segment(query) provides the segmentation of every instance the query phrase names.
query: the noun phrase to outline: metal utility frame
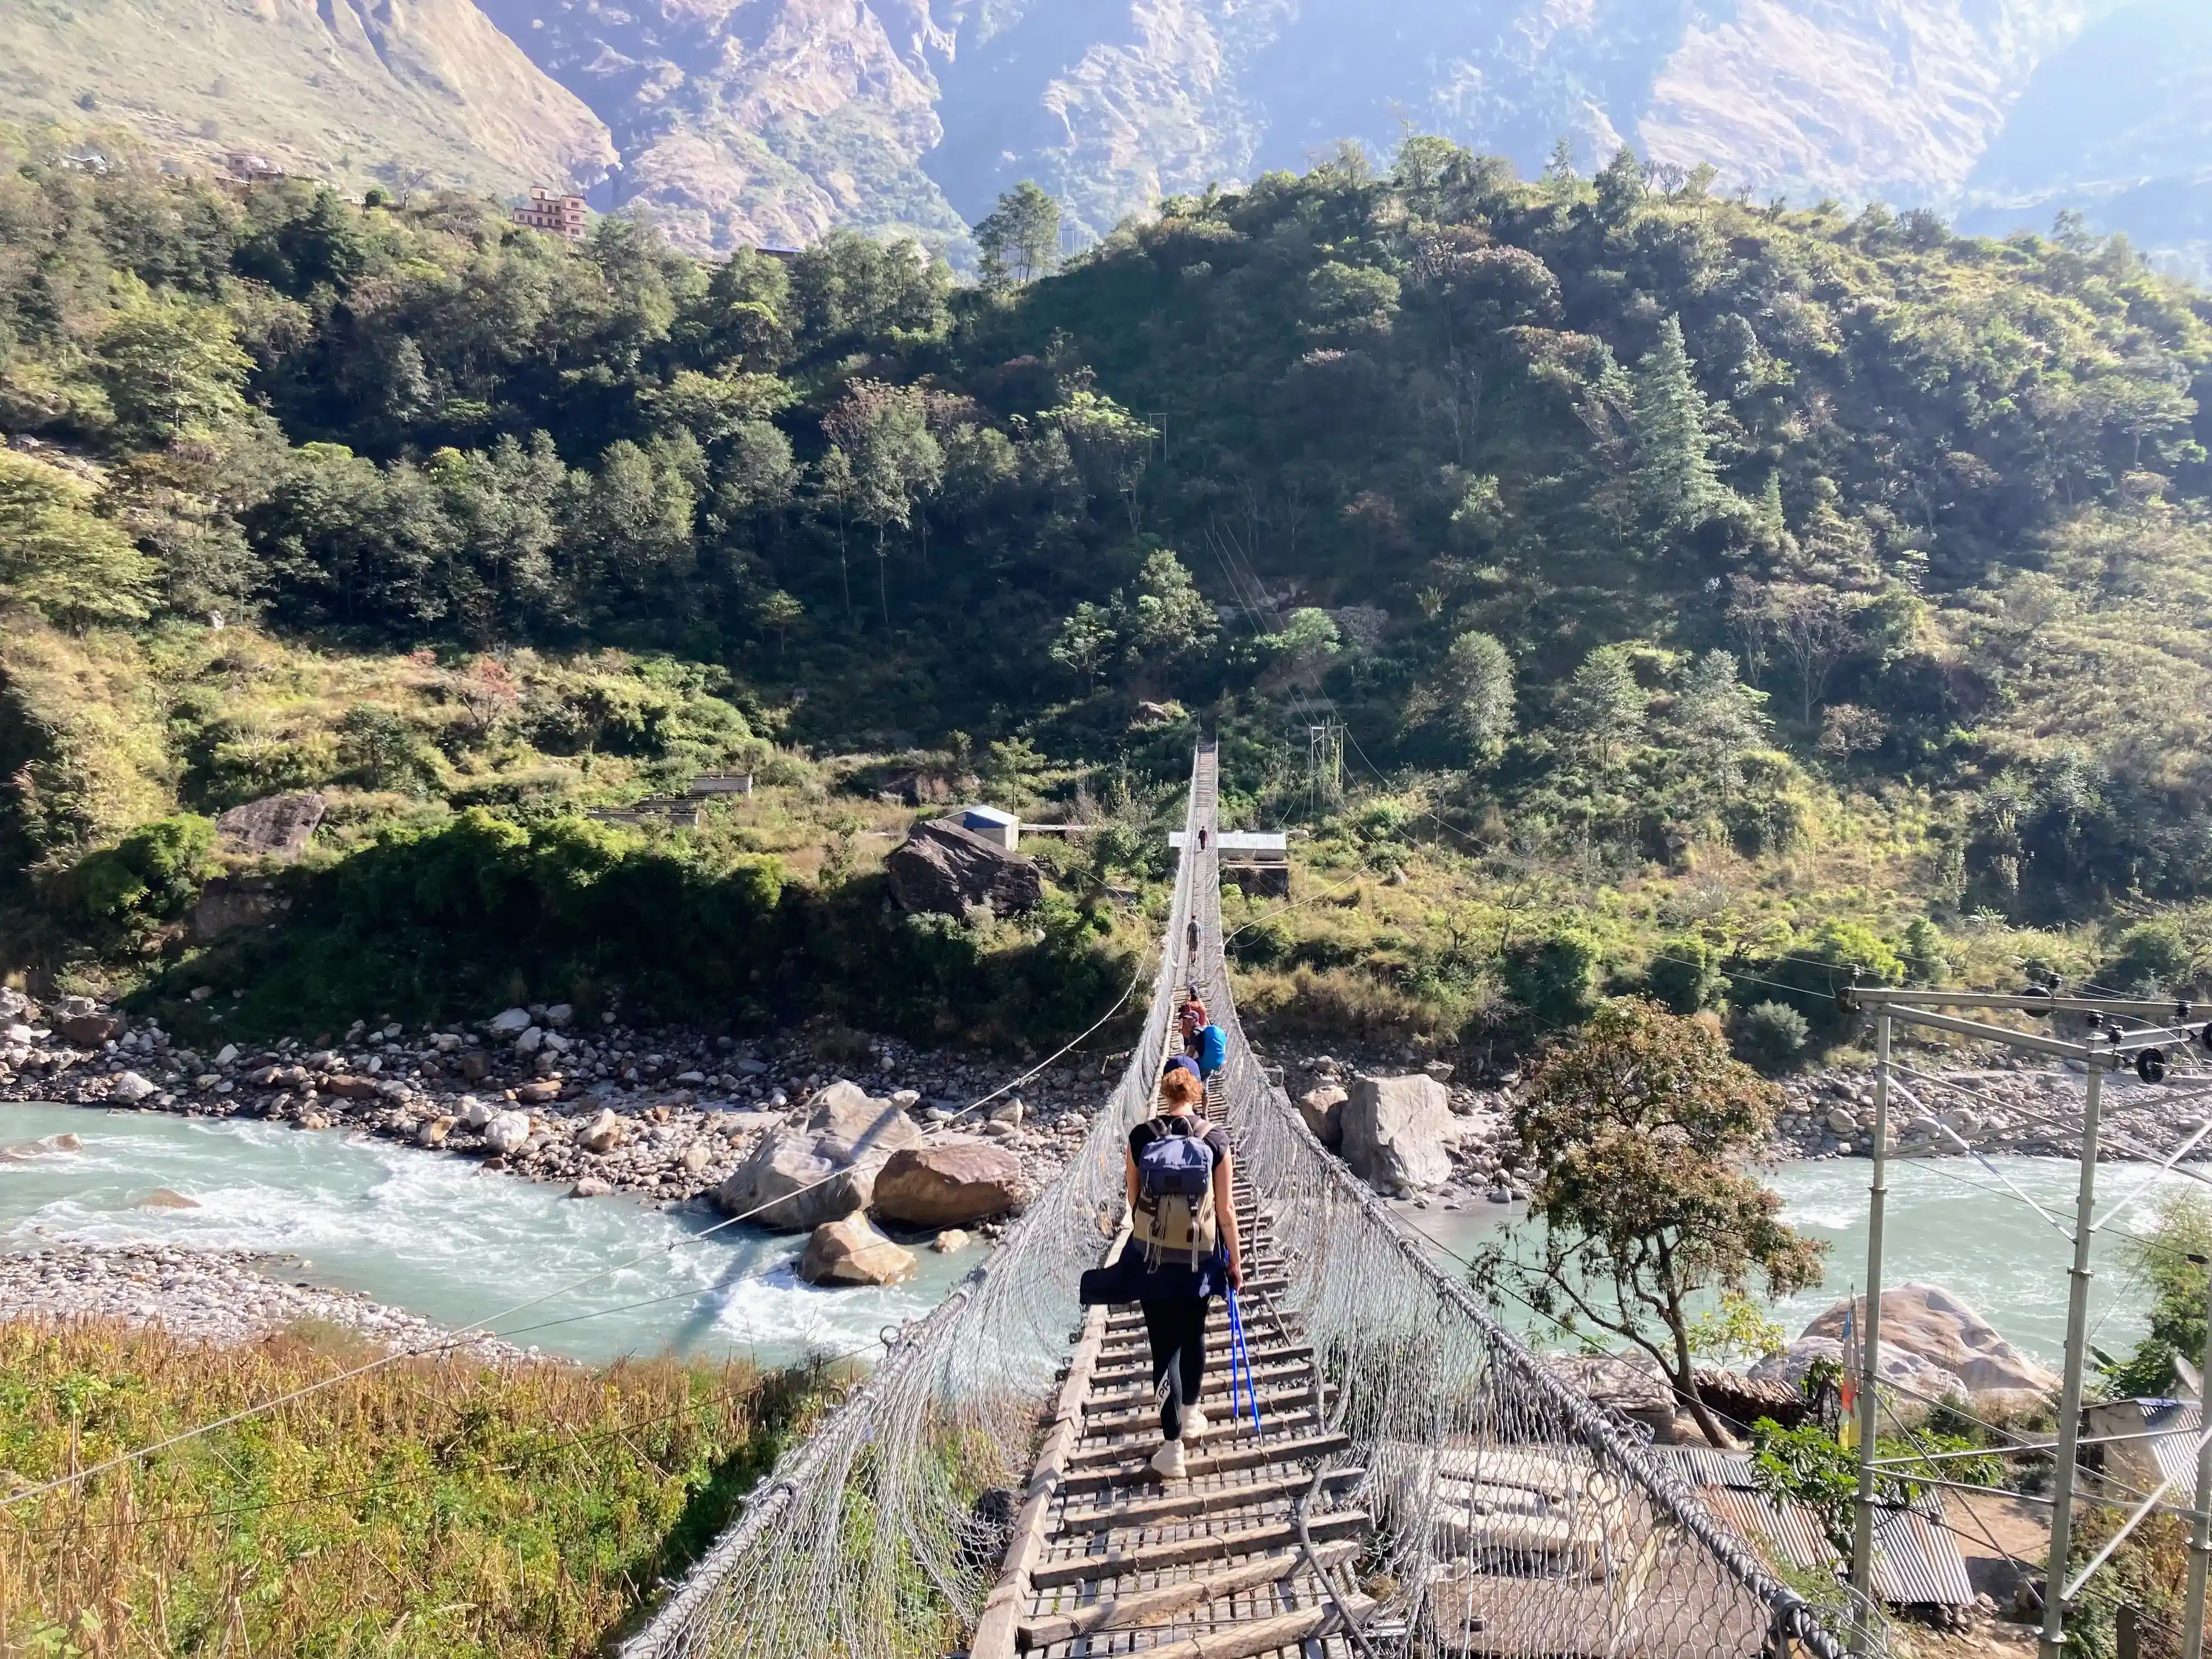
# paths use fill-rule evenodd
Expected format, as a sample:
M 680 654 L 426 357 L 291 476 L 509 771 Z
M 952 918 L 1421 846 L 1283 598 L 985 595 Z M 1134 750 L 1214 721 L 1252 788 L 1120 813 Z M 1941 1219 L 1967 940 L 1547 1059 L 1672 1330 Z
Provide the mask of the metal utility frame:
M 2193 1043 L 2212 1051 L 2212 1011 L 2172 1000 L 2064 996 L 2039 989 L 2022 994 L 1854 988 L 1838 993 L 1842 1007 L 1873 1015 L 1876 1053 L 1866 1299 L 1860 1332 L 1856 1407 L 1859 1472 L 1850 1577 L 1854 1605 L 1853 1650 L 1866 1653 L 1871 1636 L 1870 1593 L 1876 1482 L 1877 1389 L 1893 1026 L 1898 1023 L 1984 1041 L 2082 1066 L 2086 1077 L 2060 1409 L 2055 1443 L 2052 1517 L 2039 1659 L 2060 1659 L 2067 1607 L 2134 1526 L 2153 1510 L 2170 1483 L 2161 1482 L 2094 1559 L 2069 1579 L 2075 1468 L 2087 1346 L 2086 1327 L 2092 1237 L 2103 1224 L 2094 1212 L 2103 1078 L 2124 1065 L 2150 1083 L 2164 1079 L 2171 1050 Z M 2185 1612 L 2183 1659 L 2202 1659 L 2208 1556 L 2212 1554 L 2212 1401 L 2201 1401 L 2190 1573 Z M 2090 1030 L 2087 1041 L 2077 1042 L 1960 1016 L 1954 1009 L 2077 1015 Z M 2205 1374 L 2212 1381 L 2212 1325 L 2208 1325 Z
M 1343 766 L 1345 728 L 1340 722 L 1331 720 L 1306 726 L 1307 761 L 1310 805 L 1316 812 L 1331 810 L 1341 805 L 1343 799 Z

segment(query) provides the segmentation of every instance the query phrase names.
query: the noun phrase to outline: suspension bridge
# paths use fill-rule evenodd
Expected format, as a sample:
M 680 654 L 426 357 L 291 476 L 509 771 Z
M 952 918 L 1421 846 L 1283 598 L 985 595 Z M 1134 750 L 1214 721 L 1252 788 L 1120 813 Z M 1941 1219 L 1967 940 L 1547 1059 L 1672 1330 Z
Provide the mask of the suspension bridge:
M 1215 827 L 1215 750 L 1202 744 L 1194 757 L 1180 861 L 1142 1039 L 1079 1152 L 983 1264 L 932 1315 L 898 1331 L 881 1366 L 755 1492 L 744 1513 L 623 1650 L 623 1659 L 916 1659 L 1146 1656 L 1146 1659 L 1378 1659 L 1378 1656 L 1571 1656 L 1613 1659 L 1760 1654 L 1843 1659 L 1831 1624 L 1706 1510 L 1632 1425 L 1572 1391 L 1407 1236 L 1371 1193 L 1322 1147 L 1247 1044 L 1235 1015 L 1221 945 Z M 1208 1093 L 1235 1149 L 1246 1268 L 1243 1313 L 1260 1421 L 1230 1422 L 1224 1310 L 1209 1328 L 1208 1436 L 1191 1449 L 1187 1479 L 1164 1482 L 1147 1465 L 1158 1436 L 1143 1325 L 1136 1310 L 1079 1309 L 1076 1282 L 1124 1237 L 1123 1150 L 1171 1050 L 1177 988 L 1197 981 L 1230 1047 Z

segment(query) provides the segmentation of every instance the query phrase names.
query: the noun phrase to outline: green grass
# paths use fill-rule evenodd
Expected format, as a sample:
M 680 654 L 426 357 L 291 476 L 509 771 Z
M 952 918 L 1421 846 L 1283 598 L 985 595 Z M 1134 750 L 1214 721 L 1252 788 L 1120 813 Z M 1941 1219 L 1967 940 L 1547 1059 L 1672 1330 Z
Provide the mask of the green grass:
M 696 1557 L 784 1445 L 836 1390 L 824 1372 L 628 1360 L 599 1370 L 544 1359 L 499 1367 L 448 1358 L 397 1362 L 131 1465 L 0 1510 L 0 1651 L 56 1656 L 166 1656 L 214 1653 L 549 1656 L 592 1654 L 635 1618 L 651 1587 Z M 376 1353 L 348 1334 L 313 1327 L 234 1346 L 199 1345 L 115 1323 L 0 1324 L 0 1491 L 37 1483 L 337 1374 Z

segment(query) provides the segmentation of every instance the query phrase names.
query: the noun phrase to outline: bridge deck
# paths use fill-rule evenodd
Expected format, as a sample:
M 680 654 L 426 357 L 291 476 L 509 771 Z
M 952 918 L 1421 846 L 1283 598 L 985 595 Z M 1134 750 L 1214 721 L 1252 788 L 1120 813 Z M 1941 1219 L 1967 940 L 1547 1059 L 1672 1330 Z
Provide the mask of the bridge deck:
M 1158 1407 L 1140 1308 L 1089 1310 L 1030 1480 L 1001 1579 L 975 1633 L 972 1659 L 1030 1653 L 1059 1659 L 1140 1654 L 1150 1659 L 1352 1659 L 1345 1620 L 1364 1623 L 1376 1606 L 1357 1584 L 1357 1559 L 1372 1529 L 1370 1516 L 1347 1500 L 1361 1471 L 1340 1467 L 1352 1442 L 1328 1431 L 1326 1389 L 1296 1313 L 1278 1302 L 1288 1276 L 1272 1247 L 1265 1212 L 1240 1176 L 1237 1193 L 1246 1286 L 1239 1299 L 1261 1425 L 1231 1419 L 1227 1305 L 1215 1302 L 1207 1325 L 1208 1369 L 1200 1399 L 1212 1431 L 1186 1447 L 1188 1476 L 1164 1481 L 1148 1462 L 1159 1444 Z M 1212 754 L 1203 752 L 1194 778 L 1194 821 L 1212 827 L 1215 797 Z M 1197 963 L 1218 960 L 1218 914 L 1210 903 L 1194 913 L 1200 933 Z M 1221 1121 L 1224 1103 L 1210 1089 L 1212 1115 Z

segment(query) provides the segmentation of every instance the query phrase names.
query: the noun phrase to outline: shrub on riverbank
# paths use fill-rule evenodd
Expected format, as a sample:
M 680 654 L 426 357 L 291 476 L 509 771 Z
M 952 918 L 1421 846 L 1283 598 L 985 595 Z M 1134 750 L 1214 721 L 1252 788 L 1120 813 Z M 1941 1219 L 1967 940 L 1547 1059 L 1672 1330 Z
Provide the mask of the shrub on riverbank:
M 786 1443 L 833 1389 L 825 1372 L 626 1361 L 602 1370 L 542 1360 L 496 1368 L 457 1358 L 398 1361 L 123 1468 L 0 1510 L 0 1650 L 56 1656 L 161 1656 L 192 1652 L 558 1656 L 591 1654 L 634 1615 L 653 1584 L 696 1557 Z M 355 1340 L 316 1329 L 218 1347 L 109 1322 L 0 1324 L 0 1491 L 37 1483 L 323 1379 L 374 1356 Z
M 1135 968 L 1133 945 L 1117 939 L 1111 912 L 1050 890 L 1035 913 L 1008 920 L 902 915 L 890 906 L 881 875 L 850 873 L 811 884 L 794 881 L 775 854 L 729 850 L 710 836 L 648 834 L 565 816 L 521 823 L 474 807 L 433 826 L 398 826 L 335 865 L 285 872 L 293 912 L 284 927 L 185 960 L 151 986 L 143 1000 L 177 1031 L 195 1034 L 208 1012 L 187 994 L 204 981 L 245 989 L 243 1000 L 222 1005 L 228 1035 L 315 1033 L 374 1014 L 428 1021 L 477 1016 L 532 999 L 756 1029 L 825 1012 L 872 1029 L 988 1042 L 1039 1042 L 1082 1030 L 1104 1012 Z

